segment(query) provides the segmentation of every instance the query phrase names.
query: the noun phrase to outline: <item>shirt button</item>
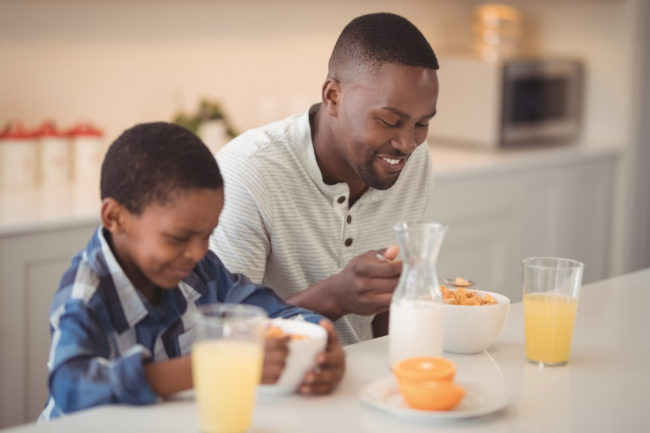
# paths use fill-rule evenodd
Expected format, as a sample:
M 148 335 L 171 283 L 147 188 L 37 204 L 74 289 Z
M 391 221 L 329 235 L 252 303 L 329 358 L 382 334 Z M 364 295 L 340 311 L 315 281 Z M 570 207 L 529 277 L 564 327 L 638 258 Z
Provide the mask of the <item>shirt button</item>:
M 350 224 L 352 219 L 351 216 L 352 215 L 348 215 L 346 220 L 348 224 Z
M 352 238 L 347 238 L 344 243 L 345 246 L 348 247 L 352 244 L 353 240 Z
M 345 202 L 346 199 L 345 196 L 340 196 L 337 200 L 337 202 L 341 204 Z

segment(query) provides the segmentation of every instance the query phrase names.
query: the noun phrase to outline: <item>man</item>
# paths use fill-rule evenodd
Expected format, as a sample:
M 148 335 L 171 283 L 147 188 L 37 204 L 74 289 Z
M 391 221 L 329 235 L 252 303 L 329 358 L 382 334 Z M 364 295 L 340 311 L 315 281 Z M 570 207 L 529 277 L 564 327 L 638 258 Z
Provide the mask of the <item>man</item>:
M 430 157 L 425 141 L 429 122 L 435 114 L 438 92 L 437 59 L 429 44 L 416 27 L 402 17 L 385 12 L 361 16 L 350 22 L 339 36 L 330 58 L 327 77 L 322 88 L 322 102 L 311 107 L 308 112 L 246 132 L 229 143 L 217 156 L 225 179 L 226 205 L 210 245 L 233 272 L 244 272 L 254 281 L 271 287 L 290 303 L 313 310 L 334 320 L 342 342 L 347 344 L 387 334 L 389 302 L 399 279 L 402 263 L 398 261 L 393 226 L 399 220 L 432 220 L 430 206 L 433 181 Z

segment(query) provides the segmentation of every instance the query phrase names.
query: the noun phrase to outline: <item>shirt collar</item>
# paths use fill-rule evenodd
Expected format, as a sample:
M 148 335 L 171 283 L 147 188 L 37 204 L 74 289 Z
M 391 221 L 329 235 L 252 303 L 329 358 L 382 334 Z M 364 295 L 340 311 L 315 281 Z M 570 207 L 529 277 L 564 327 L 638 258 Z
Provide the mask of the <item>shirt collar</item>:
M 318 164 L 315 154 L 311 131 L 311 126 L 309 120 L 309 113 L 316 108 L 318 104 L 312 106 L 308 111 L 299 116 L 296 141 L 299 147 L 299 155 L 310 177 L 324 195 L 333 201 L 342 195 L 349 199 L 349 188 L 346 183 L 341 182 L 331 185 L 326 184 L 323 180 L 322 173 Z M 377 190 L 370 187 L 360 198 L 357 203 L 361 204 L 373 202 L 380 200 L 387 191 Z
M 147 316 L 148 312 L 143 299 L 139 292 L 131 282 L 119 264 L 110 247 L 103 226 L 100 226 L 95 233 L 95 237 L 98 242 L 91 242 L 88 248 L 99 248 L 106 264 L 105 271 L 109 274 L 113 282 L 124 316 L 130 327 L 132 327 Z M 193 303 L 203 295 L 193 288 L 190 282 L 198 279 L 197 275 L 193 272 L 172 291 L 178 290 L 187 301 Z M 87 251 L 87 255 L 91 255 L 93 251 Z
M 104 228 L 100 227 L 97 231 L 97 237 L 99 238 L 101 251 L 112 280 L 124 314 L 129 326 L 132 327 L 141 320 L 148 314 L 147 310 L 139 294 L 119 264 L 111 249 L 104 232 Z

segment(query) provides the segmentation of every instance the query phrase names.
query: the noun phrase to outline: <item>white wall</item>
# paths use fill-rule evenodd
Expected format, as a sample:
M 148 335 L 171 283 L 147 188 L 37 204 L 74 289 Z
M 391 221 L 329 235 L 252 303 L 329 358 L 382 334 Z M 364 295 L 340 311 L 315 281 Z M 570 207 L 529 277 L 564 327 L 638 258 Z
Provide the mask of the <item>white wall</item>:
M 307 105 L 319 99 L 321 83 L 325 76 L 328 57 L 338 34 L 349 20 L 362 13 L 389 10 L 408 16 L 435 40 L 448 23 L 444 23 L 439 12 L 452 17 L 461 10 L 452 4 L 438 6 L 426 0 L 378 1 L 321 0 L 315 1 L 286 0 L 282 1 L 198 1 L 80 1 L 22 1 L 11 0 L 0 3 L 0 55 L 3 65 L 0 69 L 0 121 L 18 117 L 32 124 L 50 116 L 65 124 L 87 117 L 106 128 L 110 139 L 134 122 L 157 119 L 170 119 L 178 108 L 193 109 L 202 95 L 222 100 L 239 129 L 248 128 L 281 116 L 306 109 Z
M 281 0 L 214 0 L 114 1 L 102 0 L 3 0 L 0 4 L 0 122 L 18 117 L 33 126 L 48 116 L 65 125 L 88 118 L 106 129 L 109 141 L 134 122 L 171 118 L 177 109 L 193 109 L 201 95 L 220 99 L 240 130 L 304 109 L 309 103 L 318 99 L 329 53 L 342 27 L 352 18 L 366 12 L 390 11 L 402 14 L 418 25 L 437 51 L 461 49 L 470 43 L 471 8 L 482 2 L 470 0 Z M 508 2 L 519 8 L 524 16 L 528 43 L 542 53 L 563 53 L 581 56 L 588 64 L 587 106 L 585 137 L 590 140 L 625 143 L 629 138 L 630 97 L 634 90 L 629 79 L 634 63 L 631 46 L 633 28 L 630 24 L 638 0 L 521 0 Z

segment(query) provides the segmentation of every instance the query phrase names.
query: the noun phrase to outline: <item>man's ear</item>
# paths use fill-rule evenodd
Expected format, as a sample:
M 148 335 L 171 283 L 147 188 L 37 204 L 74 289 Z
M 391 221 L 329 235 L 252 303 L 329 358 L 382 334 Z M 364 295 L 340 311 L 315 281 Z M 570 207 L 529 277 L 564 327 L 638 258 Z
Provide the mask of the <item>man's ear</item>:
M 324 83 L 322 89 L 322 97 L 323 105 L 327 111 L 328 114 L 335 117 L 337 116 L 338 109 L 341 95 L 341 87 L 339 81 L 333 78 L 328 77 Z
M 108 197 L 102 200 L 101 207 L 101 222 L 104 227 L 113 234 L 119 234 L 124 230 L 125 220 L 128 210 L 121 204 L 113 198 Z

